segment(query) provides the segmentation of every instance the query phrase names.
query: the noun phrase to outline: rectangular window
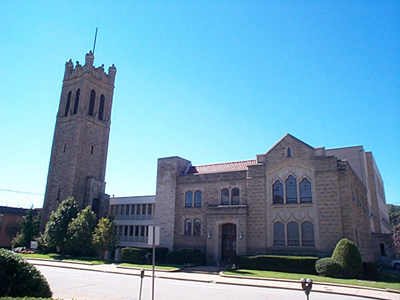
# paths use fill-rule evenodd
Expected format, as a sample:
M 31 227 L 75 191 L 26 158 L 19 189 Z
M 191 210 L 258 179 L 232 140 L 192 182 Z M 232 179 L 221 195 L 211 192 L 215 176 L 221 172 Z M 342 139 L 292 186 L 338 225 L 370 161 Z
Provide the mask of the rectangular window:
M 382 242 L 380 245 L 380 248 L 381 256 L 386 256 L 385 250 L 385 246 Z
M 136 207 L 136 215 L 139 215 L 140 213 L 140 204 L 137 204 Z
M 151 215 L 152 213 L 152 204 L 148 204 L 148 215 Z
M 135 213 L 135 206 L 133 203 L 131 206 L 131 215 L 134 215 Z
M 123 226 L 118 226 L 118 235 L 121 236 L 122 236 L 123 230 Z
M 145 228 L 147 227 L 143 226 L 140 226 L 140 236 L 143 237 L 145 236 Z
M 125 215 L 129 215 L 129 213 L 130 205 L 126 205 Z
M 146 204 L 142 204 L 142 215 L 145 215 L 146 213 Z
M 120 215 L 124 215 L 125 211 L 125 205 L 121 205 L 120 208 Z
M 115 215 L 115 205 L 111 205 L 110 208 L 110 213 L 111 215 Z
M 124 226 L 124 236 L 127 236 L 128 234 L 128 226 Z
M 119 205 L 116 205 L 115 208 L 115 215 L 119 215 Z
M 134 233 L 133 227 L 135 226 L 130 226 L 130 228 L 129 235 L 132 236 L 133 236 L 133 231 Z
M 135 237 L 138 237 L 139 235 L 139 226 L 135 226 Z

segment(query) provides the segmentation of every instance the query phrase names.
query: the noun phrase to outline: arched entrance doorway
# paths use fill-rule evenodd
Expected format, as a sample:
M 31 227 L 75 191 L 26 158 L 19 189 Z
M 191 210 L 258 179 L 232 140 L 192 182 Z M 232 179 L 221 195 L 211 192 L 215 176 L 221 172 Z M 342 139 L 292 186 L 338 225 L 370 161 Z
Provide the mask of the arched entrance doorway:
M 222 249 L 221 256 L 222 260 L 228 261 L 235 258 L 236 256 L 236 225 L 231 223 L 226 224 L 222 225 L 222 244 L 221 251 Z

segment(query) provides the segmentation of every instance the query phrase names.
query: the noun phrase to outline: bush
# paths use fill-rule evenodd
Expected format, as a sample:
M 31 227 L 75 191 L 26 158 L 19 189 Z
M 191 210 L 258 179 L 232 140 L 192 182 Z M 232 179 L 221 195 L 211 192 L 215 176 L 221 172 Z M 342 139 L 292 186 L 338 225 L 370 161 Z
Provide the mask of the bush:
M 48 284 L 44 276 L 32 265 L 26 262 L 22 257 L 8 250 L 0 249 L 0 296 L 25 297 L 23 296 L 51 298 L 52 297 L 52 293 Z
M 332 255 L 332 259 L 336 260 L 342 267 L 344 272 L 343 273 L 343 278 L 354 278 L 361 279 L 363 274 L 363 265 L 361 255 L 356 245 L 352 242 L 346 238 L 339 240 L 334 250 Z
M 315 265 L 315 269 L 318 274 L 318 275 L 322 276 L 327 277 L 341 278 L 343 274 L 343 269 L 341 265 L 335 260 L 329 257 L 325 258 L 323 258 L 316 261 Z
M 146 252 L 144 251 L 145 249 L 140 248 L 136 248 L 126 247 L 128 248 L 123 248 L 121 251 L 121 258 L 122 262 L 137 264 L 142 264 L 146 263 L 146 260 L 144 256 Z
M 377 264 L 373 262 L 363 262 L 363 279 L 368 280 L 378 281 L 378 275 Z
M 241 256 L 237 258 L 236 263 L 240 268 L 244 269 L 263 270 L 296 273 L 316 274 L 315 267 L 315 262 L 319 259 L 315 257 L 279 256 L 269 255 L 258 255 L 256 256 Z
M 206 254 L 198 250 L 189 250 L 183 249 L 185 250 L 176 251 L 172 251 L 169 256 L 169 262 L 172 264 L 177 264 L 181 265 L 185 264 L 196 265 L 201 266 L 206 264 Z

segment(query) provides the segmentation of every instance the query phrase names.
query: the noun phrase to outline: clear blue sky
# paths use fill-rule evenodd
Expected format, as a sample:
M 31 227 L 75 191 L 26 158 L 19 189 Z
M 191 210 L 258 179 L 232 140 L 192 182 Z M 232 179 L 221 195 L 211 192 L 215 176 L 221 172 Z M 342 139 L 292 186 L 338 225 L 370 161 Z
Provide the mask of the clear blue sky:
M 0 151 L 0 205 L 41 207 L 46 183 L 49 159 L 65 64 L 69 60 L 84 62 L 85 53 L 92 49 L 95 29 L 99 27 L 95 58 L 95 66 L 116 64 L 117 72 L 106 178 L 107 184 L 106 192 L 118 196 L 155 194 L 157 158 L 177 155 L 190 160 L 193 165 L 250 159 L 272 147 L 285 133 L 290 133 L 312 146 L 331 148 L 360 145 L 373 152 L 385 183 L 387 202 L 400 204 L 399 170 L 400 164 L 400 1 L 187 1 L 98 1 L 2 1 L 0 13 L 0 78 L 1 86 L 0 117 L 1 146 Z M 23 194 L 4 190 L 31 192 L 39 195 Z

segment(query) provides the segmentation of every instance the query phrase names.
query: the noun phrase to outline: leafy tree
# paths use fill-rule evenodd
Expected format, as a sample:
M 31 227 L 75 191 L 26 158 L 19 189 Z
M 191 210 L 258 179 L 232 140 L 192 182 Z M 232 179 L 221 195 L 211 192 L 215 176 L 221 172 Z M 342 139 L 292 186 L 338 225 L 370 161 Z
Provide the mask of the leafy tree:
M 343 269 L 344 273 L 344 278 L 362 278 L 363 272 L 363 264 L 361 255 L 357 247 L 353 242 L 346 238 L 342 238 L 337 244 L 333 252 L 332 257 L 333 260 L 336 260 Z
M 72 250 L 73 254 L 79 254 L 83 256 L 91 249 L 92 243 L 92 235 L 97 223 L 96 216 L 89 206 L 85 208 L 85 209 L 78 213 L 77 217 L 71 221 L 68 227 L 68 247 Z
M 387 204 L 388 212 L 389 217 L 391 226 L 393 228 L 397 226 L 400 222 L 400 207 L 399 205 Z
M 29 248 L 30 246 L 30 242 L 38 236 L 39 232 L 39 230 L 40 216 L 33 216 L 33 210 L 29 209 L 26 214 L 22 219 L 21 224 L 21 230 L 19 234 L 13 239 L 12 244 L 14 248 L 17 247 L 24 247 Z
M 95 247 L 101 251 L 112 250 L 114 249 L 117 242 L 116 227 L 114 222 L 109 218 L 103 218 L 101 219 L 100 219 L 94 231 L 93 238 L 93 243 Z
M 67 234 L 69 224 L 73 218 L 76 218 L 78 211 L 77 203 L 75 201 L 73 197 L 69 197 L 61 202 L 57 210 L 50 215 L 50 219 L 46 226 L 45 232 L 43 238 L 46 247 L 55 247 L 59 253 L 64 253 L 65 248 L 68 238 Z
M 393 229 L 394 232 L 393 237 L 393 241 L 398 254 L 399 256 L 400 254 L 400 221 Z

